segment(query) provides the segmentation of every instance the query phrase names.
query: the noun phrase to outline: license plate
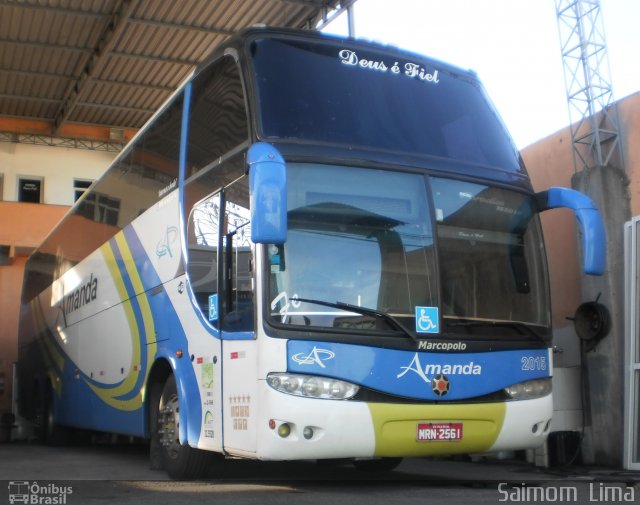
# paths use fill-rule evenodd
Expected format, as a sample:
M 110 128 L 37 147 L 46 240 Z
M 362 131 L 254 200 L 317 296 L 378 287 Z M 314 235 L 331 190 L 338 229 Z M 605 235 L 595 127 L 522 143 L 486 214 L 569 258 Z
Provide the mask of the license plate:
M 463 423 L 418 423 L 417 428 L 416 437 L 417 441 L 458 441 L 463 439 Z

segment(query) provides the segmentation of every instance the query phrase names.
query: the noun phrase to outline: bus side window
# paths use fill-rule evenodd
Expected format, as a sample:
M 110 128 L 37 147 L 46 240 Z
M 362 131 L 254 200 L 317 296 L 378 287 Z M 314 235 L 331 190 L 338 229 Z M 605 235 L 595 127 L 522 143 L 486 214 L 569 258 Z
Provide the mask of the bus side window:
M 251 232 L 248 177 L 244 176 L 225 189 L 225 239 L 224 243 L 225 273 L 225 308 L 223 326 L 223 330 L 230 331 L 250 331 L 254 330 L 252 269 L 255 246 L 251 241 Z
M 205 319 L 219 329 L 217 315 L 210 307 L 211 295 L 219 294 L 218 279 L 218 249 L 219 233 L 225 233 L 221 230 L 220 215 L 221 203 L 220 190 L 246 172 L 245 153 L 238 147 L 248 143 L 249 133 L 243 88 L 238 67 L 234 59 L 228 55 L 200 71 L 193 79 L 189 117 L 187 145 L 186 176 L 184 199 L 185 211 L 189 217 L 187 233 L 188 255 L 186 268 L 193 294 Z M 218 297 L 218 311 L 222 310 L 224 300 Z
M 187 148 L 187 178 L 208 167 L 244 142 L 248 142 L 249 134 L 243 89 L 238 68 L 233 58 L 227 56 L 205 69 L 194 78 L 189 123 L 189 138 Z
M 194 205 L 189 215 L 187 231 L 188 235 L 188 260 L 187 271 L 191 287 L 199 308 L 212 325 L 217 326 L 218 321 L 214 314 L 210 314 L 209 303 L 210 296 L 218 293 L 217 257 L 218 245 L 218 234 L 220 219 L 220 192 L 205 198 Z

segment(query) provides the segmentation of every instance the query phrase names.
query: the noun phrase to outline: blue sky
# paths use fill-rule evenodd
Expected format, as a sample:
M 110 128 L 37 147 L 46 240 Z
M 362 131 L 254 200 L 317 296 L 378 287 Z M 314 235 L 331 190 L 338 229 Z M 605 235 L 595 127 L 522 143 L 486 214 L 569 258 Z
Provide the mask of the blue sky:
M 395 45 L 476 71 L 513 136 L 518 147 L 522 148 L 568 125 L 569 119 L 554 0 L 358 0 L 355 6 L 356 36 Z M 607 42 L 611 81 L 615 100 L 640 91 L 640 0 L 600 0 Z M 346 34 L 346 20 L 338 19 L 327 31 Z

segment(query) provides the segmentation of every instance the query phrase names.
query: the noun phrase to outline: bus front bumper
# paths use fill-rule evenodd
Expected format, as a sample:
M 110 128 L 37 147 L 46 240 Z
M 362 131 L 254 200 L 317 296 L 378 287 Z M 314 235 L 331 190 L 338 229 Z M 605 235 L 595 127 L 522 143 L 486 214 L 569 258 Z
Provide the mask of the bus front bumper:
M 277 392 L 265 384 L 259 413 L 257 458 L 267 460 L 280 460 L 381 457 L 411 457 L 479 453 L 533 448 L 542 445 L 548 434 L 552 410 L 552 395 L 537 399 L 499 403 L 439 404 L 407 404 L 325 400 L 298 397 Z

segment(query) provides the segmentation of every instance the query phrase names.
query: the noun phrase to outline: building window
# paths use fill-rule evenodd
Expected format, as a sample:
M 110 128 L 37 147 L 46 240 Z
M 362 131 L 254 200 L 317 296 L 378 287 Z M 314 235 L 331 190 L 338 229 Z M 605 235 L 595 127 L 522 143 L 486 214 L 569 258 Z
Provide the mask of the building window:
M 3 201 L 4 199 L 4 174 L 1 174 L 0 172 L 0 201 Z
M 78 179 L 73 179 L 74 200 L 75 203 L 85 192 L 89 188 L 93 181 L 89 180 Z
M 40 203 L 42 195 L 42 178 L 30 177 L 20 177 L 18 180 L 18 202 L 35 203 Z

